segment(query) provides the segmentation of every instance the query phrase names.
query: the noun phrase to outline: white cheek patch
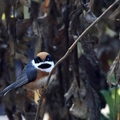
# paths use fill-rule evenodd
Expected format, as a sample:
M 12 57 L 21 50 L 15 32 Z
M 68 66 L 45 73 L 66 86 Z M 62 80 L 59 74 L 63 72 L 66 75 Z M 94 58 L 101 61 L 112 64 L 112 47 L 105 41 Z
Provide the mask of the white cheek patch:
M 49 61 L 46 61 L 38 63 L 35 63 L 33 59 L 32 62 L 32 63 L 34 67 L 42 71 L 50 73 L 48 72 L 51 72 L 54 66 L 54 62 L 50 61 L 52 62 Z M 47 64 L 52 65 L 48 68 L 43 68 L 43 69 L 38 67 L 38 66 L 43 65 L 45 64 Z

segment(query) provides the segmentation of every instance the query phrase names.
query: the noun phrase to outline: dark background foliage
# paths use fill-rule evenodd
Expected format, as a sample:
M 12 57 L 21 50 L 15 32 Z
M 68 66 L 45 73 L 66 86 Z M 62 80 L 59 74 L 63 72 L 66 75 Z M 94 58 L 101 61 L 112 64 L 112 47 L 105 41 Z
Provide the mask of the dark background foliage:
M 0 0 L 0 90 L 7 86 L 16 80 L 16 79 L 25 65 L 40 51 L 46 51 L 50 53 L 53 57 L 56 63 L 65 53 L 71 45 L 82 32 L 100 15 L 116 0 Z M 103 90 L 110 92 L 109 87 L 107 83 L 107 76 L 110 66 L 110 65 L 117 55 L 119 51 L 120 45 L 120 12 L 119 4 L 117 4 L 98 22 L 82 39 L 73 50 L 69 56 L 57 67 L 57 76 L 55 81 L 49 86 L 48 90 L 44 96 L 43 101 L 41 106 L 40 115 L 39 119 L 42 120 L 46 114 L 50 117 L 46 120 L 100 120 L 102 115 L 101 116 L 100 110 L 105 107 L 107 102 L 104 96 L 100 91 Z M 24 88 L 21 88 L 16 90 L 11 91 L 5 96 L 0 98 L 1 105 L 3 105 L 9 120 L 21 120 L 22 114 L 26 120 L 33 120 L 35 116 L 38 105 L 35 101 L 35 96 L 33 92 L 29 91 Z

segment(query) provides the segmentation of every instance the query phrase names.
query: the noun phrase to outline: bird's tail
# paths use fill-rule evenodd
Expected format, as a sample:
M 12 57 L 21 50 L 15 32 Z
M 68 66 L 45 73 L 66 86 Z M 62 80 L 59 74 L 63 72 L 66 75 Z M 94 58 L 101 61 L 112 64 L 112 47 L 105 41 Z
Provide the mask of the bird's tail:
M 0 92 L 0 96 L 4 96 L 5 95 L 11 90 L 15 88 L 15 83 L 14 83 L 10 85 L 4 89 Z
M 18 80 L 7 87 L 0 92 L 0 96 L 5 96 L 10 90 L 20 87 L 24 85 L 28 82 L 28 79 L 26 74 L 25 74 L 21 75 L 21 76 Z

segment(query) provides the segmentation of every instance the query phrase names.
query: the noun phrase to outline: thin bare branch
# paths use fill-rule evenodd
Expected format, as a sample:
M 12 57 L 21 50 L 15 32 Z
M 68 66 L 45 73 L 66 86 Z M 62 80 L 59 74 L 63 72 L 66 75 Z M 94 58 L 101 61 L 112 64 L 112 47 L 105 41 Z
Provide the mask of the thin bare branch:
M 97 22 L 101 20 L 101 18 L 105 17 L 103 16 L 107 14 L 106 13 L 110 10 L 111 10 L 111 8 L 117 4 L 120 0 L 116 0 L 113 4 L 108 7 L 96 20 L 90 25 L 89 24 L 88 28 L 85 29 L 82 33 L 75 41 L 68 49 L 64 56 L 56 63 L 53 69 L 49 75 L 46 86 L 47 87 L 52 74 L 53 74 L 53 72 L 62 61 L 66 59 L 75 47 L 78 42 L 79 41 L 80 41 L 85 34 L 87 34 L 88 31 L 97 23 L 99 23 Z

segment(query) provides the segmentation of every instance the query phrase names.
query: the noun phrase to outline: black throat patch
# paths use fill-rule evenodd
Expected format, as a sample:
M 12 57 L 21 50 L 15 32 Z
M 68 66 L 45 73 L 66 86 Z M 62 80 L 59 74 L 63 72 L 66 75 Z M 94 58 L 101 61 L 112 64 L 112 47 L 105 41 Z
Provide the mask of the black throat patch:
M 42 64 L 38 66 L 39 68 L 43 69 L 50 68 L 52 66 L 50 64 L 44 63 L 46 64 Z

